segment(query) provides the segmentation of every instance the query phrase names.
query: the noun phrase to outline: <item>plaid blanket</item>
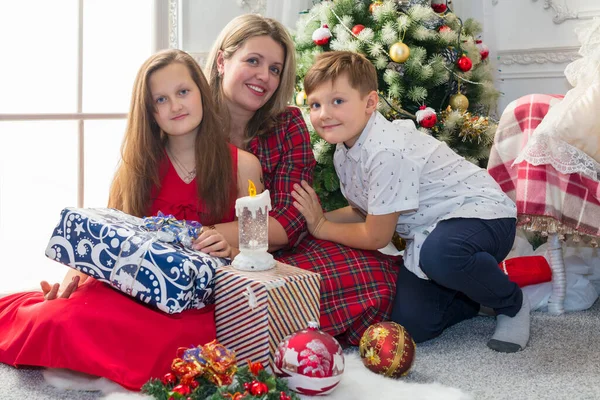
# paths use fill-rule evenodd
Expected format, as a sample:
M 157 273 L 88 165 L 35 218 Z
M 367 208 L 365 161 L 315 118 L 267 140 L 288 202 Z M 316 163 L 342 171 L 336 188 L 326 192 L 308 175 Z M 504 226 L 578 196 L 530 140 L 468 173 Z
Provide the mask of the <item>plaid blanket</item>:
M 544 232 L 557 232 L 562 234 L 575 233 L 593 236 L 600 236 L 600 182 L 577 173 L 571 174 L 562 174 L 548 164 L 534 166 L 525 161 L 513 166 L 514 161 L 524 147 L 538 125 L 551 107 L 561 101 L 563 96 L 534 94 L 522 97 L 510 103 L 502 114 L 491 151 L 488 166 L 488 171 L 501 187 L 516 203 L 521 225 L 525 225 L 532 230 Z

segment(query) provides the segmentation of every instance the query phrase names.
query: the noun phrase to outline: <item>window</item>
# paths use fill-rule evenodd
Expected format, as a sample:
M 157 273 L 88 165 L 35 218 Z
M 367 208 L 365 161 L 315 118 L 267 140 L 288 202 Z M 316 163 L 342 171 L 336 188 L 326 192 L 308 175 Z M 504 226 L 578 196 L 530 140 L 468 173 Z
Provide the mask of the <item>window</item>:
M 0 293 L 38 286 L 41 279 L 60 283 L 68 268 L 44 257 L 45 248 L 62 209 L 68 206 L 103 207 L 107 204 L 109 186 L 116 167 L 135 74 L 142 63 L 155 49 L 155 2 L 146 0 L 63 0 L 59 1 L 30 0 L 0 3 L 0 45 L 3 55 L 0 64 L 0 220 Z

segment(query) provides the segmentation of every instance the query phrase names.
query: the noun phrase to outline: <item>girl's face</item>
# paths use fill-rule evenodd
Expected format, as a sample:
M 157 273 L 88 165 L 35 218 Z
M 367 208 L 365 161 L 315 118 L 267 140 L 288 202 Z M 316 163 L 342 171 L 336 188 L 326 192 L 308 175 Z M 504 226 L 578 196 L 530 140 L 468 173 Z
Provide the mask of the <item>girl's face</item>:
M 228 59 L 224 59 L 221 52 L 217 59 L 218 70 L 222 77 L 222 86 L 224 95 L 229 107 L 247 113 L 253 113 L 260 109 L 272 96 L 279 86 L 282 71 L 284 67 L 284 50 L 282 45 L 268 36 L 257 36 L 246 40 L 244 44 Z
M 149 79 L 150 89 L 155 110 L 153 116 L 160 128 L 167 134 L 171 136 L 196 135 L 203 116 L 202 100 L 200 90 L 192 78 L 187 67 L 183 63 L 175 62 L 152 73 Z

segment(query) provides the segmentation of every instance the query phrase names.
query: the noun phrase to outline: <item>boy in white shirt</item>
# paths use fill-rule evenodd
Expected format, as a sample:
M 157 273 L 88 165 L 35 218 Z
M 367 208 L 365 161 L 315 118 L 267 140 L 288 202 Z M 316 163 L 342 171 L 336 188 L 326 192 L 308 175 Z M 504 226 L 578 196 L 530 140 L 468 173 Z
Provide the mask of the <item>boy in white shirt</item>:
M 342 192 L 351 206 L 323 214 L 316 192 L 305 182 L 294 186 L 295 207 L 305 216 L 310 233 L 317 238 L 333 241 L 356 248 L 376 250 L 387 245 L 396 231 L 407 242 L 404 261 L 398 276 L 392 320 L 404 326 L 418 343 L 441 335 L 445 328 L 476 315 L 481 305 L 495 309 L 497 316 L 497 329 L 488 343 L 489 348 L 503 352 L 515 352 L 525 348 L 529 338 L 530 316 L 529 302 L 517 285 L 511 282 L 498 266 L 512 248 L 516 225 L 516 207 L 487 172 L 467 161 L 453 151 L 444 143 L 416 129 L 414 123 L 408 120 L 390 122 L 378 112 L 377 75 L 373 64 L 358 53 L 333 51 L 321 54 L 306 75 L 303 87 L 307 93 L 311 121 L 318 134 L 329 143 L 337 144 L 334 161 Z

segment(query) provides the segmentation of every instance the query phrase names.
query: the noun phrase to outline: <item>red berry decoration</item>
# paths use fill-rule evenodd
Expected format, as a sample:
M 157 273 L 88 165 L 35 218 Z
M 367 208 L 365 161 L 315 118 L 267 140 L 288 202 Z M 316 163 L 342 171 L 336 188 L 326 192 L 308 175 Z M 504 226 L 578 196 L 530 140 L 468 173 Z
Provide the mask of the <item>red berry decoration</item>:
M 265 383 L 257 381 L 253 381 L 250 386 L 250 393 L 255 396 L 261 396 L 267 393 L 268 393 L 269 389 L 267 385 Z
M 291 396 L 287 395 L 285 392 L 281 391 L 280 393 L 279 400 L 291 400 Z
M 164 375 L 164 376 L 161 380 L 164 385 L 171 385 L 175 384 L 177 379 L 176 376 L 172 373 L 168 373 Z
M 415 113 L 417 122 L 423 127 L 429 129 L 433 127 L 437 122 L 437 117 L 436 113 L 434 109 L 424 105 L 420 107 L 420 110 Z
M 431 6 L 433 10 L 437 13 L 444 13 L 447 9 L 447 8 L 446 4 L 442 3 L 437 3 L 439 4 L 432 4 Z
M 472 60 L 465 55 L 463 55 L 458 59 L 457 64 L 458 67 L 461 71 L 465 72 L 469 71 L 472 67 Z
M 352 33 L 357 36 L 365 27 L 365 26 L 361 24 L 356 24 L 352 29 Z
M 186 396 L 190 394 L 191 392 L 190 387 L 187 385 L 180 384 L 180 385 L 175 386 L 172 391 L 181 395 L 182 396 Z
M 194 380 L 193 380 L 190 382 L 190 386 L 192 390 L 193 390 L 199 387 L 199 385 L 198 381 Z

